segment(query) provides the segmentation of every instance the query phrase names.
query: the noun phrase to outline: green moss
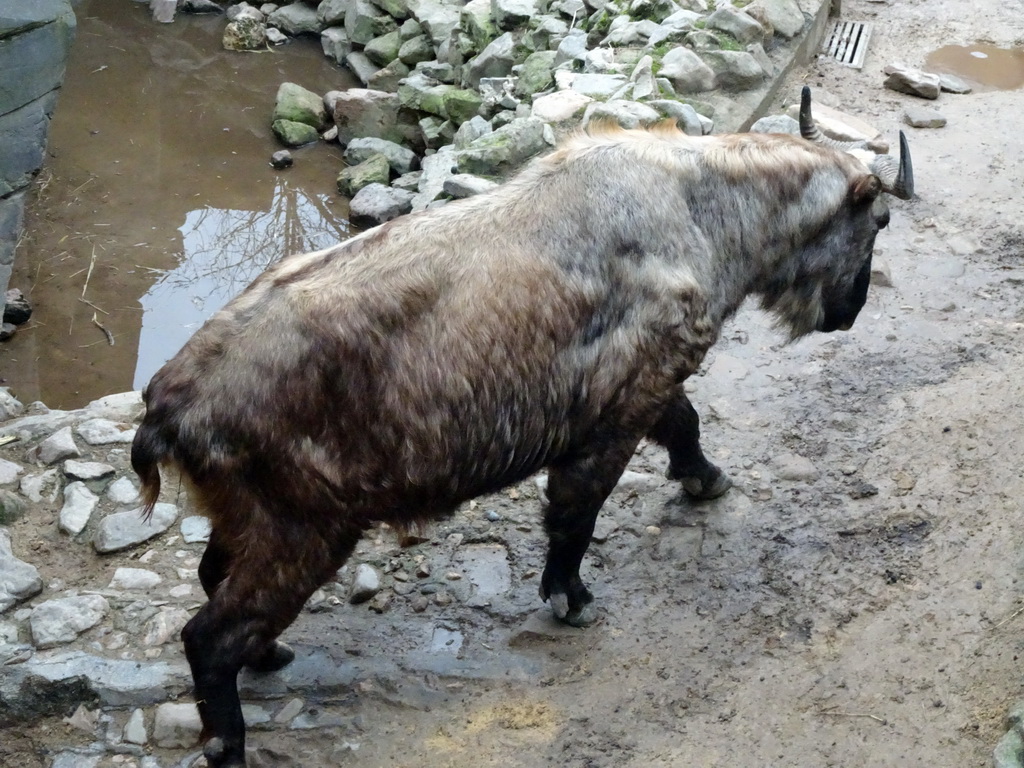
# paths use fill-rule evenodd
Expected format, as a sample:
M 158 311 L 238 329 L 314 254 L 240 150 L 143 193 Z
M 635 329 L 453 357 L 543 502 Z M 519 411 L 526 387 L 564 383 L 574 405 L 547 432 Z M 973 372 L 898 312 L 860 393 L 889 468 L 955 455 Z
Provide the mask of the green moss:
M 745 47 L 734 37 L 729 33 L 721 31 L 716 31 L 716 36 L 718 39 L 722 50 L 731 51 L 746 51 Z

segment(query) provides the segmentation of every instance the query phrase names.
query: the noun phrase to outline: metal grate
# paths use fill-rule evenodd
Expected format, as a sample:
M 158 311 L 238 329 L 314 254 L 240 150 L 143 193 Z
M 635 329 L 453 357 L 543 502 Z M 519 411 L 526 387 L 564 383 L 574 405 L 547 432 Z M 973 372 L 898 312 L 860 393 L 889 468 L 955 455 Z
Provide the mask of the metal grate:
M 835 22 L 830 32 L 825 38 L 823 50 L 826 55 L 845 65 L 859 69 L 863 67 L 869 40 L 871 35 L 872 27 L 871 23 L 846 21 L 839 20 Z

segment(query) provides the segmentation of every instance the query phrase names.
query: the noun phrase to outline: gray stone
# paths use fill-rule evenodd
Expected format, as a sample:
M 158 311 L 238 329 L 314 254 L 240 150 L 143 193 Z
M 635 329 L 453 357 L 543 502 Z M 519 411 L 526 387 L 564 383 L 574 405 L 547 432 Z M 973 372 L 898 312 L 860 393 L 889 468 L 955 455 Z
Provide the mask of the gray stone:
M 663 116 L 675 120 L 678 128 L 688 135 L 697 136 L 704 135 L 703 125 L 699 115 L 691 105 L 672 100 L 653 100 L 646 103 Z
M 443 192 L 456 199 L 470 197 L 494 189 L 499 185 L 495 182 L 469 174 L 454 174 L 443 182 Z
M 452 32 L 459 24 L 461 4 L 457 2 L 450 3 L 439 0 L 410 0 L 409 7 L 411 16 L 420 23 L 429 36 L 435 47 L 448 40 Z
M 379 152 L 375 152 L 357 161 L 348 160 L 351 164 L 340 171 L 336 181 L 338 191 L 342 196 L 351 198 L 361 189 L 371 184 L 387 184 L 390 179 L 391 173 L 390 163 L 387 157 Z
M 391 17 L 383 13 L 378 7 L 368 0 L 351 0 L 345 18 L 345 29 L 351 42 L 361 45 L 366 45 L 374 38 L 397 29 L 397 22 Z
M 630 76 L 630 80 L 633 84 L 632 93 L 633 100 L 642 100 L 658 93 L 658 88 L 653 73 L 653 60 L 651 56 L 645 54 L 636 65 Z
M 926 72 L 899 64 L 885 66 L 884 72 L 887 76 L 883 84 L 886 88 L 899 92 L 934 100 L 938 98 L 940 91 L 940 79 L 938 75 Z
M 9 525 L 23 517 L 27 509 L 27 503 L 25 499 L 16 493 L 6 490 L 0 490 L 0 525 Z
M 330 27 L 341 24 L 344 24 L 345 16 L 350 0 L 322 0 L 318 5 L 316 9 L 316 15 L 319 22 L 325 27 Z
M 384 67 L 397 58 L 402 44 L 400 33 L 397 28 L 371 40 L 364 46 L 364 54 L 375 64 Z
M 423 173 L 420 178 L 417 191 L 412 200 L 412 207 L 414 211 L 424 210 L 443 193 L 444 183 L 454 174 L 457 154 L 450 149 L 444 148 L 440 151 L 423 159 Z
M 383 154 L 387 159 L 392 169 L 399 175 L 415 170 L 418 165 L 418 158 L 413 151 L 396 143 L 383 139 L 371 137 L 355 138 L 349 142 L 344 154 L 345 162 L 352 164 L 361 163 L 376 154 Z
M 660 25 L 650 20 L 643 20 L 639 21 L 629 21 L 618 26 L 614 25 L 611 31 L 601 42 L 601 46 L 624 47 L 636 47 L 643 46 L 652 36 L 661 30 Z
M 1010 730 L 998 741 L 993 751 L 993 768 L 1020 768 L 1024 763 L 1024 738 L 1015 730 Z
M 94 549 L 100 553 L 115 552 L 135 546 L 164 532 L 173 524 L 177 517 L 177 509 L 175 505 L 166 503 L 157 503 L 150 518 L 144 519 L 139 509 L 111 514 L 103 518 L 100 522 L 93 541 Z
M 408 0 L 373 0 L 374 3 L 390 16 L 397 20 L 406 20 L 410 13 Z
M 345 64 L 356 76 L 364 85 L 368 84 L 379 69 L 362 51 L 351 51 L 345 58 Z
M 83 595 L 74 597 L 60 598 L 43 602 L 34 608 L 29 619 L 29 626 L 35 647 L 42 649 L 48 648 L 72 641 L 81 633 L 95 626 L 109 613 L 110 607 L 106 600 L 98 595 Z
M 143 645 L 150 647 L 160 646 L 178 638 L 182 629 L 191 617 L 188 611 L 182 608 L 170 607 L 161 609 L 158 613 L 147 621 L 143 629 Z
M 210 519 L 204 516 L 194 515 L 183 519 L 181 523 L 180 528 L 183 540 L 187 543 L 204 543 L 209 541 L 212 529 L 212 525 Z
M 434 56 L 434 50 L 429 38 L 425 35 L 418 35 L 403 42 L 398 51 L 398 58 L 405 64 L 411 67 L 415 67 L 418 63 L 432 60 Z
M 88 419 L 80 424 L 75 429 L 76 434 L 91 446 L 115 444 L 130 444 L 134 439 L 136 429 L 104 418 Z
M 173 22 L 177 8 L 178 0 L 149 0 L 149 5 L 154 21 L 161 23 L 169 23 Z
M 754 57 L 748 52 L 722 50 L 705 52 L 703 58 L 714 71 L 718 87 L 731 90 L 746 90 L 757 86 L 764 82 L 766 74 L 764 70 Z
M 111 476 L 115 473 L 115 468 L 108 464 L 97 462 L 77 461 L 79 460 L 70 459 L 64 462 L 63 469 L 65 476 L 72 480 L 89 481 L 97 481 L 105 479 Z
M 480 53 L 468 63 L 464 80 L 467 85 L 476 88 L 482 78 L 509 76 L 516 61 L 515 40 L 511 32 L 507 32 L 489 43 Z
M 56 754 L 49 768 L 96 768 L 105 755 L 76 750 L 68 750 Z
M 489 133 L 493 130 L 492 126 L 481 116 L 476 116 L 460 125 L 454 136 L 453 143 L 456 149 L 462 149 L 469 145 L 478 138 Z
M 469 35 L 477 50 L 483 49 L 487 43 L 497 37 L 499 31 L 491 9 L 491 0 L 471 0 L 460 10 L 460 27 Z
M 321 34 L 321 47 L 325 56 L 340 65 L 345 63 L 346 58 L 353 50 L 352 43 L 343 27 L 330 27 L 323 30 Z
M 891 274 L 891 270 L 887 261 L 883 259 L 876 253 L 872 261 L 870 283 L 871 285 L 881 287 L 894 287 Z
M 419 124 L 424 144 L 427 148 L 436 149 L 451 144 L 456 129 L 450 120 L 444 120 L 439 117 L 428 115 L 420 120 Z
M 321 131 L 327 126 L 328 118 L 322 96 L 294 83 L 284 82 L 279 87 L 276 95 L 275 106 L 272 116 L 273 121 L 282 120 L 305 124 L 312 127 L 317 131 Z
M 12 419 L 23 414 L 25 409 L 23 404 L 10 393 L 9 389 L 0 387 L 0 420 L 5 421 Z
M 368 79 L 366 83 L 367 87 L 376 90 L 393 92 L 398 88 L 401 81 L 410 74 L 410 68 L 399 59 L 395 59 L 385 66 L 373 73 Z
M 24 471 L 23 467 L 13 462 L 4 459 L 0 459 L 0 485 L 8 485 L 17 481 L 20 474 Z
M 81 453 L 74 440 L 71 427 L 64 427 L 56 432 L 41 443 L 38 448 L 38 457 L 41 462 L 48 465 L 72 457 L 79 457 Z
M 16 325 L 21 325 L 25 323 L 30 319 L 32 312 L 32 307 L 20 289 L 11 289 L 6 292 L 5 297 L 5 303 L 2 312 L 4 322 Z
M 967 81 L 955 76 L 947 74 L 939 74 L 941 91 L 957 94 L 968 94 L 972 92 L 973 88 Z
M 273 27 L 267 27 L 265 34 L 267 43 L 271 45 L 281 45 L 289 42 L 291 39 L 288 35 L 277 28 Z
M 662 65 L 659 75 L 668 79 L 678 93 L 686 94 L 710 90 L 715 87 L 715 74 L 711 67 L 693 51 L 688 48 L 680 46 L 667 52 L 663 58 Z
M 819 478 L 820 472 L 808 458 L 796 454 L 788 453 L 774 457 L 771 463 L 772 470 L 778 478 L 787 481 L 812 483 Z
M 108 587 L 112 589 L 137 590 L 148 590 L 160 584 L 163 580 L 160 575 L 152 571 L 138 568 L 117 567 Z
M 197 707 L 194 703 L 162 703 L 156 710 L 152 735 L 153 741 L 158 747 L 167 748 L 189 748 L 198 744 L 202 729 L 202 725 Z
M 30 564 L 22 561 L 14 556 L 11 544 L 11 535 L 7 529 L 0 527 L 0 614 L 19 602 L 28 599 L 40 593 L 43 588 L 42 580 L 36 568 Z
M 72 536 L 79 534 L 86 527 L 99 500 L 97 496 L 82 482 L 73 482 L 64 488 L 64 503 L 59 516 L 59 528 Z
M 581 73 L 573 80 L 571 88 L 576 92 L 594 99 L 605 100 L 610 98 L 629 82 L 627 77 L 623 75 Z
M 381 587 L 380 575 L 372 566 L 365 563 L 360 563 L 355 570 L 350 592 L 349 601 L 354 604 L 365 602 L 378 593 Z
M 573 29 L 560 42 L 556 50 L 555 67 L 558 67 L 568 62 L 584 62 L 588 50 L 586 33 L 577 29 Z
M 226 17 L 229 22 L 235 21 L 241 18 L 247 18 L 261 22 L 265 21 L 266 15 L 259 9 L 244 1 L 230 6 L 226 9 Z
M 422 171 L 416 171 L 403 175 L 393 180 L 391 184 L 394 188 L 404 190 L 413 193 L 417 191 L 420 178 L 423 176 Z
M 212 0 L 179 0 L 178 9 L 184 13 L 199 14 L 216 14 L 223 13 L 224 9 Z
M 494 20 L 499 30 L 513 30 L 526 24 L 539 12 L 537 0 L 490 0 L 491 9 Z
M 267 17 L 267 24 L 278 28 L 289 35 L 319 35 L 325 25 L 318 17 L 317 10 L 301 1 L 280 7 Z
M 148 742 L 148 736 L 145 724 L 144 711 L 140 708 L 134 709 L 122 731 L 122 737 L 124 741 L 131 744 L 144 745 Z
M 947 118 L 936 110 L 920 107 L 910 107 L 906 109 L 903 118 L 905 123 L 911 127 L 920 128 L 939 128 L 944 127 L 947 123 Z
M 554 50 L 560 42 L 569 33 L 569 23 L 559 18 L 548 15 L 542 15 L 532 22 L 524 39 L 525 44 L 534 51 Z
M 26 187 L 43 163 L 46 131 L 56 103 L 57 95 L 55 91 L 43 95 L 31 102 L 6 114 L 0 115 L 0 145 L 4 146 L 4 155 L 0 163 L 0 197 Z M 5 316 L 6 323 L 14 321 Z
M 766 133 L 778 133 L 796 135 L 800 135 L 799 121 L 787 115 L 770 115 L 760 119 L 753 124 L 750 129 L 751 132 Z
M 352 88 L 340 94 L 334 107 L 334 120 L 339 130 L 338 140 L 342 145 L 346 145 L 355 138 L 368 137 L 376 137 L 399 143 L 406 141 L 407 135 L 399 118 L 400 102 L 396 94 L 368 89 L 358 89 Z
M 571 90 L 562 90 L 533 99 L 531 116 L 540 120 L 551 123 L 556 123 L 569 120 L 582 114 L 586 107 L 594 99 Z
M 534 53 L 527 57 L 519 73 L 515 88 L 515 94 L 521 98 L 526 98 L 536 93 L 549 89 L 554 83 L 553 69 L 556 52 L 545 50 Z
M 39 503 L 44 501 L 53 503 L 56 499 L 61 489 L 60 474 L 56 468 L 41 473 L 25 476 L 20 483 L 20 491 L 32 502 Z
M 139 494 L 137 489 L 133 482 L 127 477 L 121 477 L 111 483 L 106 490 L 106 494 L 109 499 L 117 504 L 131 504 L 135 502 L 139 499 Z
M 271 167 L 277 170 L 282 170 L 291 167 L 294 162 L 291 152 L 287 150 L 278 150 L 271 154 L 270 162 Z M 336 139 L 336 128 L 332 128 L 335 132 Z
M 762 13 L 774 32 L 787 39 L 792 39 L 801 33 L 808 21 L 797 0 L 756 0 L 744 9 L 750 12 L 755 10 Z
M 266 42 L 266 24 L 262 21 L 246 16 L 241 16 L 237 20 L 229 22 L 226 26 L 222 38 L 222 46 L 227 50 L 241 51 L 262 49 Z
M 595 120 L 604 122 L 609 121 L 613 122 L 624 128 L 632 129 L 650 126 L 662 120 L 662 116 L 653 108 L 645 104 L 620 99 L 608 101 L 604 103 L 596 102 L 588 106 L 581 124 L 585 127 Z
M 528 160 L 549 147 L 544 138 L 545 123 L 536 118 L 516 118 L 510 123 L 476 140 L 468 147 L 459 153 L 458 160 L 459 172 L 488 176 L 505 175 L 520 167 Z
M 412 210 L 412 194 L 403 190 L 394 189 L 380 184 L 371 184 L 359 191 L 350 202 L 350 220 L 357 226 L 365 228 L 374 226 L 391 220 Z

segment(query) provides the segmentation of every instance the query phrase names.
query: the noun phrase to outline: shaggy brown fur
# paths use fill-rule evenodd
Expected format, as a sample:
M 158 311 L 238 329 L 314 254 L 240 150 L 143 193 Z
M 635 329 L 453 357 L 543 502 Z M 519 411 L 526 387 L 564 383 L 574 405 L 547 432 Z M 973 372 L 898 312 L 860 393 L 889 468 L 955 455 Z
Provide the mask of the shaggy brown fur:
M 593 619 L 592 598 L 577 573 L 598 513 L 641 438 L 649 436 L 670 448 L 671 472 L 693 496 L 723 493 L 729 482 L 701 454 L 697 418 L 681 388 L 745 297 L 755 294 L 794 336 L 849 326 L 864 302 L 872 244 L 886 217 L 877 182 L 855 158 L 792 137 L 753 135 L 695 138 L 664 129 L 580 134 L 493 192 L 391 222 L 331 249 L 284 259 L 215 316 L 155 375 L 146 392 L 147 411 L 131 452 L 148 507 L 158 499 L 160 463 L 175 465 L 193 486 L 193 499 L 211 520 L 213 533 L 199 573 L 210 599 L 183 631 L 213 766 L 242 765 L 244 734 L 235 682 L 240 666 L 277 669 L 292 657 L 275 639 L 291 623 L 310 594 L 344 563 L 364 530 L 383 520 L 399 528 L 437 518 L 467 500 L 549 469 L 547 528 L 551 545 L 540 591 L 561 618 L 580 625 Z

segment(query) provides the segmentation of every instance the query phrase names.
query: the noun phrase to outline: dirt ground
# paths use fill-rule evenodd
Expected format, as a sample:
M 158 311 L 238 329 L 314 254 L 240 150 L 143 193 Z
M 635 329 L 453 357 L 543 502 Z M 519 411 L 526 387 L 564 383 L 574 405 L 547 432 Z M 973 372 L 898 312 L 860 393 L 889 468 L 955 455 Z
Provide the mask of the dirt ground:
M 940 46 L 984 41 L 1007 48 L 1023 44 L 1024 18 L 993 1 L 845 2 L 843 17 L 876 22 L 867 64 L 861 72 L 821 60 L 796 74 L 784 92 L 790 101 L 806 81 L 819 101 L 872 121 L 893 144 L 906 106 L 936 106 L 949 120 L 945 129 L 907 131 L 915 163 L 918 200 L 892 202 L 892 223 L 877 242 L 894 287 L 875 286 L 853 331 L 784 345 L 760 314 L 747 310 L 732 322 L 690 389 L 704 423 L 705 447 L 737 485 L 715 502 L 691 506 L 671 484 L 614 495 L 603 512 L 606 539 L 592 546 L 584 567 L 601 607 L 600 622 L 586 630 L 549 631 L 535 588 L 544 553 L 536 487 L 528 482 L 431 531 L 424 550 L 441 560 L 453 532 L 464 538 L 450 563 L 466 557 L 466 544 L 507 548 L 509 581 L 489 605 L 455 600 L 440 613 L 418 614 L 398 599 L 380 616 L 359 606 L 304 614 L 285 638 L 299 646 L 393 665 L 330 700 L 354 716 L 344 727 L 292 732 L 279 727 L 250 732 L 260 765 L 473 766 L 661 767 L 746 765 L 812 768 L 827 766 L 988 766 L 1008 708 L 1024 697 L 1021 628 L 1023 624 L 1021 499 L 1024 495 L 1024 333 L 1024 198 L 1019 193 L 1021 91 L 979 91 L 928 103 L 882 89 L 882 67 L 897 60 L 918 66 Z M 778 467 L 794 454 L 810 460 L 820 475 L 813 481 L 784 481 Z M 416 637 L 442 628 L 459 652 L 417 655 Z M 61 725 L 48 722 L 12 733 L 24 744 L 56 744 Z M 645 445 L 630 469 L 662 475 L 666 459 L 660 450 Z M 498 510 L 502 521 L 484 525 L 483 510 Z M 519 630 L 531 620 L 543 626 L 537 637 Z M 419 693 L 389 687 L 399 680 Z

